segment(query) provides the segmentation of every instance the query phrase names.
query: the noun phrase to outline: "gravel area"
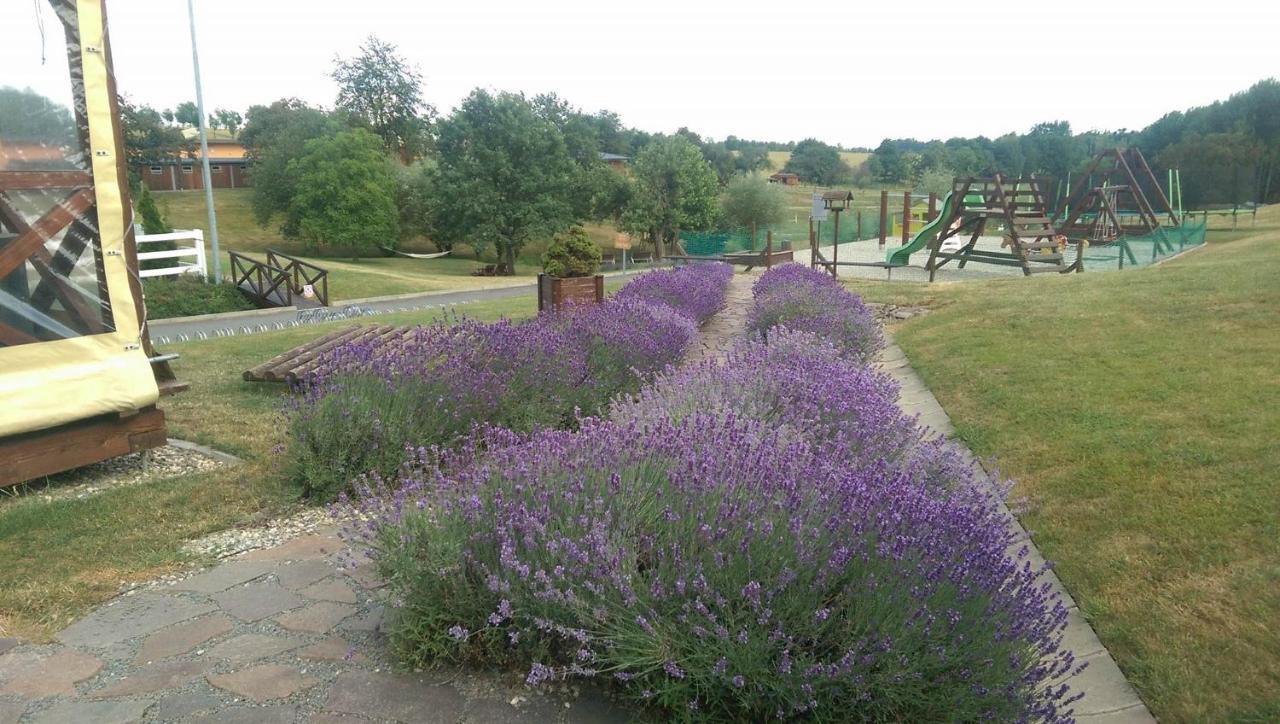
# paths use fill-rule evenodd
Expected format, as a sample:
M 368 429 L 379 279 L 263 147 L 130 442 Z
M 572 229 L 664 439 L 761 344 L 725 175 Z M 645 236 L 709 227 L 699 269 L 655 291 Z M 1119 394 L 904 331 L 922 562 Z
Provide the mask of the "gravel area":
M 22 484 L 4 491 L 8 496 L 21 499 L 33 497 L 45 502 L 67 499 L 83 499 L 110 489 L 140 484 L 146 482 L 213 470 L 228 464 L 195 450 L 170 444 L 144 452 L 121 456 Z
M 225 530 L 185 543 L 183 551 L 197 555 L 225 558 L 249 551 L 274 547 L 298 537 L 331 530 L 344 521 L 336 519 L 328 508 L 307 508 L 288 516 L 259 522 L 243 527 Z

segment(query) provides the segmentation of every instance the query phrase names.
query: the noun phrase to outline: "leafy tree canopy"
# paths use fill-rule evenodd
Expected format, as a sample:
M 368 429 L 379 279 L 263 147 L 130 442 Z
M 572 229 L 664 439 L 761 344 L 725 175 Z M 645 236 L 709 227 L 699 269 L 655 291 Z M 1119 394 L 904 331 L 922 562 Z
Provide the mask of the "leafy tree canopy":
M 254 180 L 252 203 L 255 214 L 260 224 L 267 225 L 276 214 L 284 214 L 283 234 L 297 237 L 302 231 L 292 224 L 297 218 L 287 213 L 299 185 L 298 179 L 289 169 L 290 161 L 302 157 L 307 141 L 333 135 L 344 129 L 343 124 L 326 111 L 312 107 L 297 99 L 282 99 L 266 106 L 253 106 L 248 111 L 246 124 L 239 137 L 246 150 Z
M 290 202 L 288 209 L 290 235 L 302 239 L 311 251 L 325 248 L 350 252 L 353 256 L 365 253 L 379 253 L 379 246 L 394 247 L 399 236 L 398 215 L 394 200 L 395 182 L 380 139 L 364 129 L 352 129 L 329 136 L 315 138 L 306 142 L 301 156 L 288 164 L 288 172 L 297 179 L 297 189 Z
M 573 183 L 578 169 L 556 124 L 546 119 L 523 94 L 495 93 L 480 89 L 473 91 L 452 115 L 438 124 L 438 165 L 433 183 L 435 190 L 435 230 L 440 237 L 469 244 L 479 252 L 494 244 L 505 269 L 513 271 L 516 253 L 531 239 L 549 236 L 568 227 L 574 222 Z
M 766 227 L 781 222 L 786 215 L 786 201 L 783 190 L 777 184 L 770 184 L 762 174 L 736 176 L 726 187 L 721 202 L 723 216 L 731 224 L 755 230 L 759 227 Z
M 673 240 L 676 229 L 706 229 L 714 222 L 718 208 L 717 197 L 718 187 L 716 173 L 696 145 L 684 136 L 677 135 L 653 141 L 634 157 L 632 168 L 635 186 L 633 196 L 622 218 L 623 227 L 631 231 L 643 234 L 653 241 L 658 254 L 665 255 L 665 243 Z
M 351 59 L 336 58 L 332 76 L 339 86 L 337 108 L 346 112 L 381 138 L 387 151 L 398 154 L 405 162 L 421 156 L 429 146 L 431 121 L 436 110 L 422 99 L 422 73 L 400 55 L 396 46 L 371 35 L 360 48 L 360 53 Z
M 811 138 L 799 142 L 795 147 L 783 170 L 800 176 L 803 181 L 821 185 L 831 185 L 848 179 L 851 173 L 850 167 L 841 159 L 838 148 Z

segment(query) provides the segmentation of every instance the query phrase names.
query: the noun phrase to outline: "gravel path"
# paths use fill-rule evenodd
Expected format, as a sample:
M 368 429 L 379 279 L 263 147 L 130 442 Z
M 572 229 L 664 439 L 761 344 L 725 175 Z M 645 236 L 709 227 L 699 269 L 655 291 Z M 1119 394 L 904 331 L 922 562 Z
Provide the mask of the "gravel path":
M 751 302 L 751 287 L 758 275 L 750 273 L 739 272 L 732 277 L 728 288 L 724 307 L 702 325 L 697 345 L 686 355 L 685 364 L 695 364 L 707 359 L 721 360 L 725 358 L 736 341 L 746 336 L 746 324 Z

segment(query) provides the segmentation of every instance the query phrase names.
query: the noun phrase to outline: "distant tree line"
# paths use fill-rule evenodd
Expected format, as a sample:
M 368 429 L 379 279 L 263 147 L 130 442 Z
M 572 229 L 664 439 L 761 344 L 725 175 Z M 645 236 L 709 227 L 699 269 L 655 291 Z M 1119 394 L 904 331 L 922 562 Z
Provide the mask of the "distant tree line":
M 1172 112 L 1142 130 L 1073 133 L 1067 121 L 1039 123 L 1023 134 L 1009 133 L 994 139 L 983 137 L 925 141 L 913 139 L 884 139 L 861 171 L 871 180 L 883 183 L 907 183 L 923 190 L 940 190 L 941 180 L 953 176 L 984 175 L 998 172 L 1011 175 L 1048 174 L 1063 183 L 1068 173 L 1081 174 L 1096 153 L 1113 147 L 1138 147 L 1163 183 L 1167 169 L 1179 169 L 1185 206 L 1280 202 L 1280 178 L 1276 178 L 1280 160 L 1280 83 L 1274 77 L 1208 106 Z

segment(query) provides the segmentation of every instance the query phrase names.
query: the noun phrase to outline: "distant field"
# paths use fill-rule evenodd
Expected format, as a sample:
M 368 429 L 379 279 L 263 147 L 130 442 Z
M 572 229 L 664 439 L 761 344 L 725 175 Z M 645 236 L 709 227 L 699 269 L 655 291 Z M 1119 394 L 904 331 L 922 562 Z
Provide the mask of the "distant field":
M 772 167 L 771 171 L 776 172 L 782 170 L 792 154 L 788 151 L 769 151 L 768 157 Z M 839 156 L 852 168 L 856 168 L 869 158 L 872 154 L 863 152 L 841 151 Z

